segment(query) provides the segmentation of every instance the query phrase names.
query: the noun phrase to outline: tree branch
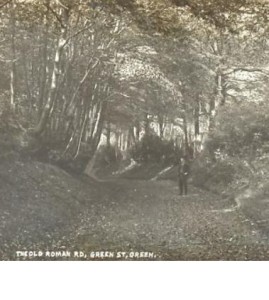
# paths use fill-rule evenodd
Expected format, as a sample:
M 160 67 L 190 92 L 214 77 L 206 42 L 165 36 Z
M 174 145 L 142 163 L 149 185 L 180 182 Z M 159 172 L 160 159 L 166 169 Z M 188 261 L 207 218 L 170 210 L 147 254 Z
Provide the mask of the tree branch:
M 7 1 L 1 4 L 0 5 L 0 9 L 1 9 L 11 2 L 13 0 L 7 0 Z
M 84 31 L 88 30 L 92 25 L 88 25 L 90 26 L 87 26 L 83 28 L 80 30 L 79 30 L 73 34 L 66 38 L 66 39 L 63 45 L 62 46 L 63 49 L 68 43 L 71 39 L 77 36 Z
M 65 25 L 62 21 L 58 14 L 53 10 L 49 4 L 44 5 L 46 6 L 49 11 L 51 11 L 56 18 L 59 23 L 60 23 L 61 27 L 65 28 Z
M 57 4 L 58 2 L 60 6 L 67 10 L 68 10 L 70 9 L 61 2 L 62 1 L 57 0 Z

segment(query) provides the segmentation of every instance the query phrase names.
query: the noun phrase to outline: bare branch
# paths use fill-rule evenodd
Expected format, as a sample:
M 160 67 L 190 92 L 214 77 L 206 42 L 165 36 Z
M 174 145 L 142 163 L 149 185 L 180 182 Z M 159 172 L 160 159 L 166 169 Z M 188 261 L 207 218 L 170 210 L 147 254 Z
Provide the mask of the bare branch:
M 59 23 L 60 23 L 61 27 L 65 28 L 65 25 L 62 21 L 60 17 L 52 8 L 49 4 L 44 5 L 46 6 L 49 11 L 51 11 L 56 18 Z
M 90 29 L 92 25 L 88 25 L 90 26 L 87 26 L 83 28 L 80 30 L 79 30 L 73 34 L 66 38 L 66 39 L 63 45 L 62 46 L 63 49 L 68 43 L 71 39 L 77 36 L 81 33 L 89 29 L 89 27 Z
M 11 2 L 13 0 L 7 0 L 7 1 L 1 4 L 0 5 L 0 9 L 1 9 Z
M 60 6 L 67 10 L 68 10 L 70 9 L 61 2 L 62 1 L 57 0 L 57 4 L 58 2 Z

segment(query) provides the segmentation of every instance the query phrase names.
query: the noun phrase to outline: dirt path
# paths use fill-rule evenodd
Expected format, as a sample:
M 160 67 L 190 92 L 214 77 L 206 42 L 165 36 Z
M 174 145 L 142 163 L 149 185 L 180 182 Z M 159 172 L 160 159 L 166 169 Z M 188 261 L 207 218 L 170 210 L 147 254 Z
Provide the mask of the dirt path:
M 82 226 L 78 229 L 77 241 L 86 251 L 97 250 L 152 251 L 158 254 L 158 259 L 187 260 L 240 260 L 253 259 L 257 260 L 269 258 L 269 249 L 267 239 L 260 231 L 256 224 L 247 219 L 231 200 L 221 199 L 212 194 L 196 189 L 192 187 L 188 196 L 179 196 L 176 184 L 171 181 L 147 181 L 121 180 L 116 182 L 112 181 L 106 184 L 108 190 L 105 198 L 100 202 L 93 205 L 90 212 L 85 212 Z
M 236 207 L 234 202 L 192 187 L 188 196 L 180 197 L 175 182 L 167 180 L 163 181 L 156 181 L 117 179 L 101 182 L 94 182 L 87 178 L 76 179 L 55 167 L 34 162 L 25 162 L 9 163 L 2 164 L 2 172 L 0 176 L 0 259 L 17 259 L 14 251 L 44 250 L 80 250 L 86 253 L 93 251 L 148 251 L 156 253 L 154 259 L 165 260 L 243 260 L 249 259 L 262 260 L 269 260 L 268 240 L 261 230 L 259 223 L 255 223 L 247 219 L 240 209 Z

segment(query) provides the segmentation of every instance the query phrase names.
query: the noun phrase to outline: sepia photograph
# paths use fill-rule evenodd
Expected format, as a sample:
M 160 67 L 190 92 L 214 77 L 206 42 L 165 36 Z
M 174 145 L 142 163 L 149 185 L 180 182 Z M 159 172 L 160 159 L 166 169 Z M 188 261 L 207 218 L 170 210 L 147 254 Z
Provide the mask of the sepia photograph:
M 0 261 L 269 261 L 269 0 L 4 0 L 0 1 Z

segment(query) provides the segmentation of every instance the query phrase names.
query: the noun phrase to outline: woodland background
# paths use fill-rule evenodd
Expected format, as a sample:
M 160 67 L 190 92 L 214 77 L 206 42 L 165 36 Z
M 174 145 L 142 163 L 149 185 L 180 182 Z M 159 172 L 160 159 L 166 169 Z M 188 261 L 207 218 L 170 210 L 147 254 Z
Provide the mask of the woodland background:
M 7 181 L 6 175 L 12 164 L 22 160 L 27 165 L 26 161 L 35 161 L 58 166 L 74 176 L 88 175 L 92 178 L 107 178 L 116 175 L 131 179 L 176 179 L 175 163 L 180 156 L 186 156 L 191 163 L 193 185 L 236 200 L 240 205 L 245 201 L 250 201 L 255 208 L 255 200 L 267 198 L 269 191 L 269 104 L 268 100 L 269 94 L 269 5 L 267 1 L 243 0 L 228 1 L 222 0 L 109 0 L 105 1 L 91 0 L 72 1 L 68 0 L 1 0 L 0 5 L 0 157 L 3 182 Z M 16 167 L 8 181 L 16 185 Z

